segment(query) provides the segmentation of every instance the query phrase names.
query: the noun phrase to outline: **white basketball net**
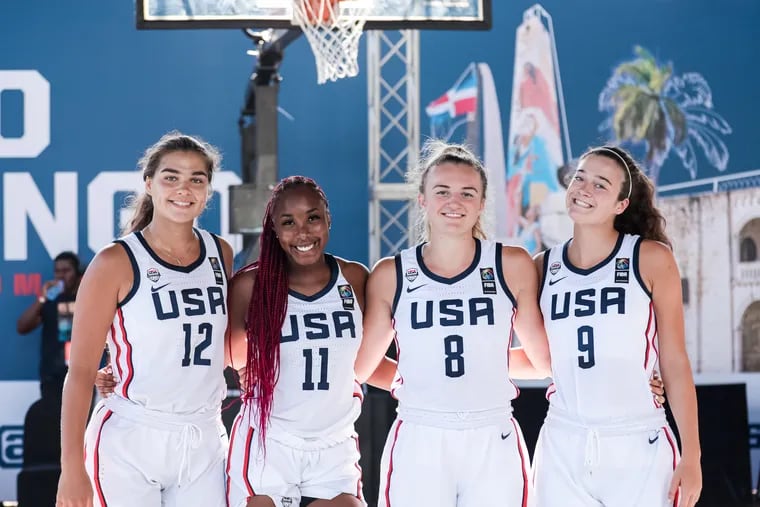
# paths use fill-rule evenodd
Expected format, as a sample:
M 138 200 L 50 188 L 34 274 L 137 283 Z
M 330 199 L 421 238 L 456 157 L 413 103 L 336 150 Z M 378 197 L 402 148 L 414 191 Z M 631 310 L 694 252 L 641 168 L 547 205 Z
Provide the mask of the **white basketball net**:
M 293 23 L 300 26 L 310 45 L 315 56 L 319 84 L 357 75 L 359 71 L 358 66 L 358 48 L 364 25 L 372 3 L 367 0 L 338 1 L 334 0 L 293 0 Z

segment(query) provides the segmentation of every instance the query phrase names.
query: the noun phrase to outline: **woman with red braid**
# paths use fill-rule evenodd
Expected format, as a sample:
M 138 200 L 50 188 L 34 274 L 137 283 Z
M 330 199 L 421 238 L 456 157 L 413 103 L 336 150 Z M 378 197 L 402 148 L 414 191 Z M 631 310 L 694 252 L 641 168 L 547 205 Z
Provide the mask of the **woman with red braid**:
M 245 357 L 248 382 L 244 382 L 244 404 L 232 428 L 227 470 L 227 494 L 230 507 L 358 507 L 363 505 L 359 452 L 354 423 L 359 414 L 362 394 L 354 375 L 354 362 L 362 336 L 362 315 L 367 269 L 361 264 L 337 258 L 323 251 L 328 241 L 331 218 L 325 193 L 312 179 L 298 176 L 283 179 L 273 191 L 265 212 L 259 259 L 236 274 L 230 282 L 229 327 L 233 358 Z M 370 381 L 387 389 L 395 372 L 395 364 L 385 361 Z

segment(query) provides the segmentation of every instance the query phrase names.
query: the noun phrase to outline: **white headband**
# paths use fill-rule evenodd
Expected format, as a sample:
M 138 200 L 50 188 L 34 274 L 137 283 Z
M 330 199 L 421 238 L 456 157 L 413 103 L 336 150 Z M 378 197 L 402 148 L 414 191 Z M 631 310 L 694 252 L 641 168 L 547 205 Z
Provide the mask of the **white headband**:
M 627 172 L 629 181 L 629 188 L 626 199 L 630 199 L 632 191 L 632 178 L 630 169 L 627 163 L 623 157 L 618 153 L 616 151 L 606 147 L 600 147 L 590 150 L 586 155 L 591 155 L 597 152 L 602 151 L 613 154 L 622 164 Z

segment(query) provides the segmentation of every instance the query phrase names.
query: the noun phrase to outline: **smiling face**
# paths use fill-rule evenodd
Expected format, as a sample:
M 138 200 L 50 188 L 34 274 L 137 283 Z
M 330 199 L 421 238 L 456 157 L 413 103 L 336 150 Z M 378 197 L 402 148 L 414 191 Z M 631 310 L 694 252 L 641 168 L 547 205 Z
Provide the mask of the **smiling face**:
M 483 182 L 480 173 L 468 164 L 451 162 L 444 162 L 431 168 L 427 174 L 423 193 L 418 196 L 419 205 L 426 211 L 428 223 L 431 233 L 472 234 L 484 208 Z
M 154 207 L 154 217 L 157 213 L 173 222 L 183 223 L 194 221 L 202 212 L 205 208 L 209 193 L 209 178 L 206 159 L 198 153 L 189 151 L 176 151 L 165 154 L 161 159 L 153 176 L 146 179 L 146 192 L 151 195 Z
M 302 266 L 311 265 L 322 261 L 325 247 L 329 239 L 330 216 L 325 202 L 315 190 L 305 185 L 298 185 L 284 191 L 277 200 L 272 213 L 273 227 L 281 247 L 293 264 Z
M 577 224 L 592 224 L 608 222 L 613 223 L 616 216 L 624 212 L 629 203 L 629 199 L 618 200 L 625 178 L 624 169 L 615 161 L 605 156 L 596 155 L 592 154 L 581 159 L 576 172 L 567 190 L 566 197 L 566 205 L 569 217 Z

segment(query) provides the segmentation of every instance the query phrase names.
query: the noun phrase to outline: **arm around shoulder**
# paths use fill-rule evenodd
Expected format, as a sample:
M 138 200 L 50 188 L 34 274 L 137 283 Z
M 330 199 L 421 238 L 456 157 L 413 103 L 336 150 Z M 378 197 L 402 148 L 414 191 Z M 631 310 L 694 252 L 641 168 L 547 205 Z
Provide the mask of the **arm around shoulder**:
M 355 374 L 358 381 L 363 384 L 373 373 L 385 355 L 395 334 L 392 323 L 393 303 L 396 290 L 396 274 L 394 257 L 381 259 L 374 267 L 367 280 L 365 309 L 363 317 L 363 335 L 355 365 Z
M 514 297 L 517 308 L 514 324 L 518 337 L 531 364 L 536 370 L 535 374 L 530 375 L 526 372 L 521 373 L 521 376 L 544 378 L 551 375 L 550 357 L 548 343 L 541 313 L 538 304 L 538 274 L 533 260 L 524 248 L 503 246 L 502 257 L 503 275 L 508 286 Z
M 256 280 L 257 268 L 238 271 L 230 280 L 228 295 L 228 338 L 229 342 L 225 348 L 226 359 L 226 365 L 239 369 L 246 365 L 247 353 L 247 323 L 253 288 Z

